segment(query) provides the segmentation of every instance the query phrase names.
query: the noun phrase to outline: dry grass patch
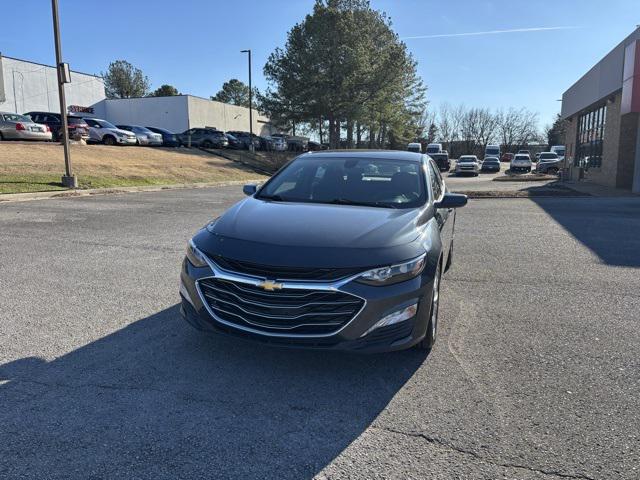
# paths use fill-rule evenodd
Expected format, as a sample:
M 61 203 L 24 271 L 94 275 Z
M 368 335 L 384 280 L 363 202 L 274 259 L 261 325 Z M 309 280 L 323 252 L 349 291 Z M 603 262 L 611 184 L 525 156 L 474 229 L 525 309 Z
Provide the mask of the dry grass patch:
M 71 156 L 74 173 L 78 175 L 81 188 L 104 188 L 122 186 L 155 185 L 185 183 L 205 183 L 223 181 L 236 181 L 261 178 L 262 176 L 249 168 L 212 154 L 195 149 L 106 146 L 100 145 L 71 145 Z M 3 142 L 0 145 L 0 193 L 10 193 L 61 189 L 59 182 L 64 169 L 63 149 L 61 145 L 49 143 Z

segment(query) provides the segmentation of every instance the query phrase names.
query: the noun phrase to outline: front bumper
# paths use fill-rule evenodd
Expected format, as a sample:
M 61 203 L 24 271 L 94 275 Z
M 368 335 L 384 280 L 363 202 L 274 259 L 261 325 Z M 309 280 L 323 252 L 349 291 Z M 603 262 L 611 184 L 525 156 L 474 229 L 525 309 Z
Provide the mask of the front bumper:
M 129 145 L 136 145 L 137 143 L 137 138 L 133 137 L 134 138 L 126 137 L 122 137 L 116 136 L 116 141 L 118 144 Z
M 433 280 L 429 273 L 434 269 L 427 267 L 421 275 L 413 279 L 393 285 L 382 287 L 374 287 L 352 281 L 340 286 L 338 290 L 366 300 L 364 306 L 352 319 L 333 333 L 318 335 L 275 334 L 258 330 L 249 325 L 242 327 L 231 325 L 215 315 L 206 305 L 196 284 L 200 279 L 215 278 L 215 273 L 208 267 L 196 268 L 185 258 L 182 269 L 180 294 L 182 303 L 181 312 L 186 321 L 196 328 L 206 332 L 223 334 L 267 344 L 290 347 L 354 351 L 372 353 L 406 349 L 414 345 L 424 338 L 429 320 Z M 419 304 L 414 318 L 385 327 L 378 328 L 365 335 L 368 330 L 386 315 L 415 303 Z

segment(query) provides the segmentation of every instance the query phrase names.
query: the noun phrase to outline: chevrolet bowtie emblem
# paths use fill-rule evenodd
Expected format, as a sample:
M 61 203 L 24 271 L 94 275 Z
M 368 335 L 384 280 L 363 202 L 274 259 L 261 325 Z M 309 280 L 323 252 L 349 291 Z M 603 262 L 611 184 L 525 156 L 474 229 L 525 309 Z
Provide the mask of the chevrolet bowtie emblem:
M 266 280 L 258 285 L 258 286 L 266 291 L 269 291 L 280 290 L 283 288 L 283 284 L 268 280 Z

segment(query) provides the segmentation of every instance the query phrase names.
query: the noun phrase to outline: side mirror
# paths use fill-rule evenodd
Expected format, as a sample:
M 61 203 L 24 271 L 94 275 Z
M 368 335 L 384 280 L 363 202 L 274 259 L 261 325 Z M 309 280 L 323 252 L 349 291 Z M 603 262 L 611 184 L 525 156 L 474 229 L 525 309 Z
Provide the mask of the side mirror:
M 441 201 L 435 203 L 435 208 L 449 209 L 454 208 L 459 208 L 465 206 L 467 203 L 467 196 L 463 194 L 445 193 Z
M 253 184 L 248 184 L 243 186 L 243 193 L 248 196 L 250 196 L 254 195 L 257 191 L 257 185 Z

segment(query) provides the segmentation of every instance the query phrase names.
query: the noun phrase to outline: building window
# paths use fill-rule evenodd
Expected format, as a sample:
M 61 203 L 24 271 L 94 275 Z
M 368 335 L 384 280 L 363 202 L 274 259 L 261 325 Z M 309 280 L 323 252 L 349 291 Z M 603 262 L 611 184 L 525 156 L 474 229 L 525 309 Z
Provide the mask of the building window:
M 606 105 L 602 105 L 580 115 L 578 121 L 578 126 L 576 144 L 575 166 L 583 166 L 586 168 L 600 168 L 602 164 L 602 160 L 604 133 L 606 120 Z

